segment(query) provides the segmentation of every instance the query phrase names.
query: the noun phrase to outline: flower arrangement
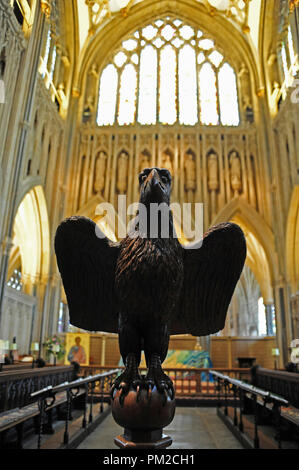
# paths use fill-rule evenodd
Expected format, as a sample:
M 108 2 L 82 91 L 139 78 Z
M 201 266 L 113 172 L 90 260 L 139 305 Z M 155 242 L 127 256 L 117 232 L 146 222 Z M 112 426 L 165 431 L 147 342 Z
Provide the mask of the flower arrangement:
M 57 335 L 52 336 L 54 337 L 50 337 L 42 344 L 45 348 L 47 357 L 49 358 L 51 354 L 55 354 L 56 352 L 57 359 L 61 359 L 63 358 L 65 354 L 64 341 Z M 59 346 L 59 350 L 57 352 L 57 346 Z

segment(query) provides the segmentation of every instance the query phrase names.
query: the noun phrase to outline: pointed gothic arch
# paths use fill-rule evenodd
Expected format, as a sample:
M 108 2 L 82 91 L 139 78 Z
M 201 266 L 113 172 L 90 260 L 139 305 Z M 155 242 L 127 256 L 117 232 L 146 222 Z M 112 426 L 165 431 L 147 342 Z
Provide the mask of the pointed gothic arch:
M 13 241 L 15 245 L 12 251 L 9 264 L 8 273 L 11 272 L 16 261 L 16 254 L 19 253 L 21 262 L 23 283 L 25 292 L 31 295 L 32 291 L 32 287 L 35 283 L 40 281 L 47 282 L 49 273 L 50 263 L 50 236 L 48 212 L 44 192 L 42 186 L 36 186 L 29 190 L 21 201 L 16 212 L 13 231 L 14 235 Z

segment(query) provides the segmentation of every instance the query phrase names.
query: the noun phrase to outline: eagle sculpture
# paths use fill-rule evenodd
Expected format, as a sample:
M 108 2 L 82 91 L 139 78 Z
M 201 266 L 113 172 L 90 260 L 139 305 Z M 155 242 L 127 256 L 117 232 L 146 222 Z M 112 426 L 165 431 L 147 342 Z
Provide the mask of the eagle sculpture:
M 154 386 L 160 392 L 173 398 L 174 394 L 172 381 L 163 371 L 161 366 L 167 354 L 170 334 L 187 334 L 203 336 L 215 333 L 224 328 L 227 310 L 237 282 L 241 274 L 246 256 L 246 244 L 244 234 L 238 225 L 231 223 L 223 223 L 209 229 L 202 239 L 187 248 L 179 243 L 174 230 L 172 213 L 169 209 L 169 237 L 161 237 L 161 219 L 154 238 L 146 227 L 142 229 L 138 212 L 130 233 L 118 243 L 110 241 L 89 218 L 73 216 L 65 220 L 58 227 L 55 238 L 55 248 L 57 260 L 68 302 L 71 324 L 89 331 L 103 331 L 119 334 L 119 347 L 126 370 L 113 382 L 112 393 L 118 388 L 122 402 L 131 387 L 138 391 L 144 386 L 150 394 Z M 139 174 L 140 202 L 148 211 L 146 217 L 150 220 L 150 205 L 154 203 L 170 206 L 171 176 L 167 169 L 147 168 Z M 147 366 L 147 375 L 142 377 L 138 370 L 143 349 Z

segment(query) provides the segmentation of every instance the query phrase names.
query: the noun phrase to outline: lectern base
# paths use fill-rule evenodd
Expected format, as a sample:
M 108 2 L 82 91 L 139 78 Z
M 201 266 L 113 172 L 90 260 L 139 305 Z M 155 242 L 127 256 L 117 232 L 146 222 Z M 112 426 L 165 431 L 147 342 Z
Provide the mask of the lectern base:
M 172 438 L 168 436 L 158 432 L 158 436 L 156 431 L 146 433 L 148 436 L 142 436 L 138 433 L 132 433 L 131 431 L 125 430 L 125 433 L 114 438 L 115 445 L 121 448 L 136 449 L 161 449 L 169 447 L 172 443 Z M 143 440 L 142 437 L 147 438 Z

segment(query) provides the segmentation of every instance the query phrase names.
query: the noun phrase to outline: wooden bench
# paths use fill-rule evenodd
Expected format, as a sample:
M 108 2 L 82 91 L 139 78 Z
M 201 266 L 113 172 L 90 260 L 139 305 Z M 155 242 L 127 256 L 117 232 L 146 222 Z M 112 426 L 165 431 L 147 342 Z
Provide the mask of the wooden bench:
M 225 401 L 224 406 L 224 413 L 220 411 L 221 405 L 220 400 L 217 411 L 219 415 L 245 447 L 252 448 L 260 448 L 260 426 L 264 424 L 265 417 L 269 419 L 273 429 L 276 433 L 273 438 L 277 440 L 277 447 L 281 449 L 281 442 L 283 438 L 281 430 L 282 407 L 287 409 L 290 405 L 288 400 L 282 396 L 272 392 L 271 391 L 243 381 L 231 378 L 215 371 L 210 371 L 214 375 L 218 382 L 217 387 L 220 398 L 222 388 L 224 388 Z M 245 436 L 243 419 L 253 414 L 252 432 L 252 436 Z M 227 400 L 228 394 L 233 392 L 234 398 L 234 403 L 230 404 Z M 234 408 L 233 417 L 229 419 L 228 407 L 231 405 Z M 236 411 L 239 406 L 239 413 Z
M 69 382 L 77 378 L 74 366 L 54 366 L 37 369 L 16 370 L 9 372 L 5 371 L 0 374 L 0 446 L 4 447 L 7 433 L 10 429 L 15 428 L 17 432 L 17 447 L 22 448 L 24 423 L 32 419 L 34 423 L 35 432 L 39 432 L 39 422 L 40 412 L 38 407 L 38 403 L 31 398 L 31 394 L 48 386 L 56 386 L 62 383 Z M 64 419 L 61 409 L 67 400 L 66 394 L 62 392 L 56 399 L 54 404 L 47 409 L 47 420 L 43 427 L 43 433 L 53 433 L 52 418 L 52 411 L 56 409 L 58 419 Z M 80 406 L 80 398 L 86 393 L 82 389 L 76 398 L 79 408 Z
M 289 423 L 289 426 L 285 425 L 283 435 L 287 437 L 295 431 L 299 434 L 299 373 L 276 370 L 266 369 L 259 366 L 256 366 L 252 368 L 251 374 L 252 376 L 251 380 L 252 384 L 264 388 L 274 394 L 278 394 L 288 401 L 289 405 L 288 406 L 284 405 L 281 406 L 281 417 L 284 421 Z

